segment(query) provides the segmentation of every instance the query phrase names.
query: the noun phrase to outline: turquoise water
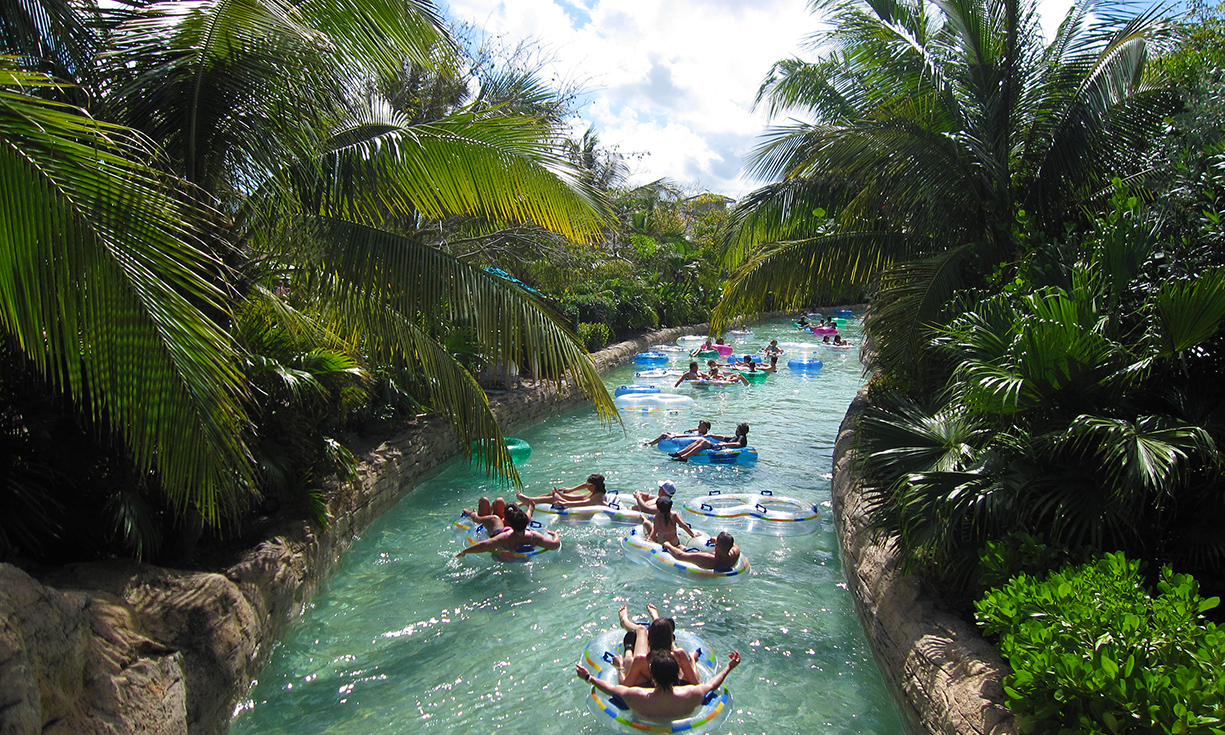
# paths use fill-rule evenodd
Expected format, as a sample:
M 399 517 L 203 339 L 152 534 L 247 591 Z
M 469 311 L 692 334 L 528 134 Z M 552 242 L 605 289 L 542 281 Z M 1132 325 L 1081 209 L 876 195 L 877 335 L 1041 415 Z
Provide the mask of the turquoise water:
M 676 481 L 679 501 L 711 491 L 756 492 L 765 489 L 817 503 L 823 512 L 816 534 L 790 537 L 736 535 L 752 566 L 749 578 L 722 586 L 702 586 L 629 562 L 620 548 L 625 526 L 563 526 L 563 547 L 553 558 L 524 565 L 502 564 L 483 557 L 452 558 L 463 547 L 448 527 L 460 509 L 499 489 L 462 462 L 450 463 L 371 526 L 341 560 L 311 607 L 285 637 L 228 731 L 233 735 L 393 734 L 406 733 L 604 733 L 584 704 L 588 688 L 574 676 L 574 666 L 595 634 L 617 626 L 617 608 L 624 603 L 640 619 L 648 602 L 704 638 L 723 662 L 729 650 L 740 650 L 744 663 L 728 677 L 733 711 L 718 733 L 850 733 L 893 735 L 904 730 L 863 636 L 840 568 L 836 536 L 829 510 L 832 451 L 837 428 L 863 378 L 856 350 L 818 350 L 825 368 L 807 377 L 782 368 L 764 384 L 713 391 L 676 390 L 694 397 L 698 408 L 689 416 L 626 416 L 624 429 L 604 427 L 590 409 L 563 415 L 518 434 L 535 448 L 530 460 L 519 468 L 530 495 L 580 483 L 593 471 L 606 475 L 609 490 L 653 492 L 659 480 Z M 712 421 L 715 433 L 732 433 L 737 422 L 746 421 L 761 460 L 752 467 L 681 464 L 640 443 L 667 429 L 691 428 L 701 417 Z M 746 344 L 754 351 L 771 339 L 803 341 L 787 321 L 758 325 Z M 609 389 L 634 381 L 632 365 L 606 375 Z M 858 343 L 857 324 L 842 331 Z

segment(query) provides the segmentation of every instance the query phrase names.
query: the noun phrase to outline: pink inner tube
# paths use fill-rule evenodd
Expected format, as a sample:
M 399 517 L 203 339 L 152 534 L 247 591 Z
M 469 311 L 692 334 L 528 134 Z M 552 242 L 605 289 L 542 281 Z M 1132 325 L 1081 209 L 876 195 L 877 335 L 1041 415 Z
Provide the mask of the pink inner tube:
M 837 334 L 838 332 L 837 327 L 826 326 L 821 327 L 812 327 L 812 333 L 820 335 L 828 335 Z
M 732 354 L 735 348 L 731 345 L 715 345 L 714 348 L 721 356 L 726 357 Z

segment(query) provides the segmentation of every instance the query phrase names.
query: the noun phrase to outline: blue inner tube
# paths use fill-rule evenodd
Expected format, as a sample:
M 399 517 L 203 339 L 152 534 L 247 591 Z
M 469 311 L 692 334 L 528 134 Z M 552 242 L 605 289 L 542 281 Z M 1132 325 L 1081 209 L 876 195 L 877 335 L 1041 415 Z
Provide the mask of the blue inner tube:
M 613 397 L 617 397 L 628 394 L 653 394 L 661 392 L 659 386 L 649 385 L 623 385 L 616 388 Z
M 794 371 L 813 371 L 821 369 L 824 363 L 821 360 L 813 358 L 797 358 L 788 361 L 788 368 Z
M 703 450 L 688 458 L 690 462 L 701 464 L 732 465 L 744 465 L 756 463 L 758 457 L 756 448 L 750 446 L 741 448 L 709 449 Z
M 657 364 L 666 363 L 670 360 L 668 354 L 657 352 L 644 352 L 635 354 L 634 361 L 639 364 Z
M 834 311 L 834 316 L 845 317 L 849 317 L 853 315 L 853 311 L 849 309 L 841 309 Z
M 674 453 L 679 451 L 698 439 L 703 438 L 699 435 L 693 434 L 663 439 L 656 445 L 659 450 L 668 453 Z

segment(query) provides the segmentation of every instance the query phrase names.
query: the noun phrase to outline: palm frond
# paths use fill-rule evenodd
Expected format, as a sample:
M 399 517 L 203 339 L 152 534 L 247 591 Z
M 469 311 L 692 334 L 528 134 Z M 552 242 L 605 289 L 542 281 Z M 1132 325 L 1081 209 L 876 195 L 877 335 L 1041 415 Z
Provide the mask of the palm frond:
M 1215 335 L 1225 317 L 1225 270 L 1213 269 L 1192 280 L 1175 283 L 1163 284 L 1155 300 L 1155 310 L 1159 327 L 1158 333 L 1162 355 L 1173 355 L 1200 344 Z
M 428 218 L 441 219 L 454 214 L 478 215 L 501 221 L 530 222 L 580 242 L 598 238 L 609 214 L 607 206 L 599 194 L 582 182 L 568 160 L 545 145 L 551 131 L 534 119 L 460 112 L 440 121 L 412 126 L 391 110 L 372 107 L 335 130 L 328 155 L 317 170 L 321 178 L 313 188 L 326 198 L 318 203 L 319 211 L 378 225 L 388 213 L 418 211 Z
M 246 420 L 241 407 L 242 385 L 234 350 L 226 336 L 192 301 L 220 314 L 227 302 L 207 277 L 219 265 L 207 255 L 191 223 L 205 222 L 216 215 L 190 199 L 190 192 L 140 163 L 152 157 L 139 139 L 128 129 L 95 121 L 76 109 L 31 97 L 22 90 L 52 85 L 44 78 L 0 65 L 0 328 L 11 335 L 39 372 L 74 398 L 94 419 L 122 436 L 138 469 L 160 469 L 167 492 L 178 506 L 195 505 L 213 522 L 221 509 L 242 502 L 235 486 L 248 476 L 248 454 L 240 435 Z

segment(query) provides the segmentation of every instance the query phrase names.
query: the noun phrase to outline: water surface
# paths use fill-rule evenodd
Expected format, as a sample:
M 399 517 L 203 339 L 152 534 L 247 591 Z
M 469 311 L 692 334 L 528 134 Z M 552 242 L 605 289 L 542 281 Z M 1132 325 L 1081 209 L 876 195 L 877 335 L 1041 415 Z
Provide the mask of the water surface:
M 825 368 L 809 376 L 791 372 L 784 366 L 764 384 L 718 391 L 676 390 L 694 397 L 698 408 L 691 416 L 626 416 L 624 429 L 604 426 L 590 409 L 562 415 L 518 434 L 535 448 L 530 460 L 518 468 L 531 494 L 580 483 L 593 471 L 606 475 L 610 491 L 652 490 L 664 478 L 678 483 L 678 501 L 716 489 L 731 493 L 768 490 L 814 502 L 823 509 L 822 523 L 816 534 L 794 537 L 736 536 L 752 565 L 749 578 L 723 586 L 699 586 L 627 561 L 619 546 L 625 527 L 588 525 L 562 528 L 563 547 L 553 558 L 524 565 L 501 564 L 482 557 L 452 558 L 462 547 L 448 527 L 461 509 L 500 489 L 461 461 L 449 463 L 372 525 L 339 562 L 309 610 L 288 633 L 230 728 L 231 735 L 395 735 L 403 733 L 606 733 L 585 707 L 587 688 L 574 677 L 574 664 L 597 632 L 616 627 L 616 609 L 624 603 L 640 618 L 648 601 L 707 640 L 721 661 L 731 649 L 741 651 L 744 662 L 728 679 L 734 709 L 718 732 L 894 735 L 904 730 L 862 633 L 841 571 L 835 532 L 829 511 L 832 452 L 838 426 L 863 378 L 856 351 L 818 350 Z M 732 433 L 737 422 L 746 421 L 761 460 L 753 467 L 717 467 L 678 463 L 640 443 L 666 429 L 691 428 L 701 417 L 712 421 L 715 433 Z M 757 326 L 745 346 L 755 350 L 773 339 L 813 342 L 782 321 Z M 609 389 L 634 381 L 632 365 L 607 374 Z M 858 343 L 858 325 L 852 324 L 842 332 Z

